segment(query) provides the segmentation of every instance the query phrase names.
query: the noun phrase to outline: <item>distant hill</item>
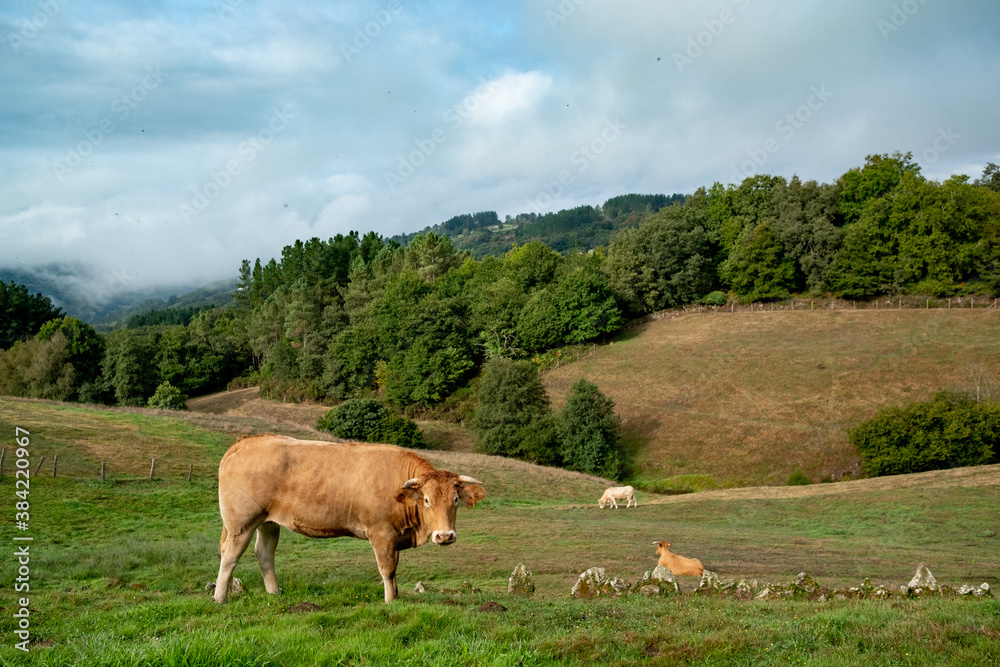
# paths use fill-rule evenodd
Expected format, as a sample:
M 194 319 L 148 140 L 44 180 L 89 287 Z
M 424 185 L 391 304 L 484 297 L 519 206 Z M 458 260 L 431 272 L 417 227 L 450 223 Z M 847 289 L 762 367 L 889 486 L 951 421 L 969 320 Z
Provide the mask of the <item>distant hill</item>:
M 107 313 L 92 324 L 104 329 L 118 328 L 124 326 L 133 327 L 160 324 L 186 324 L 199 311 L 214 307 L 223 307 L 232 304 L 232 293 L 236 290 L 237 280 L 219 281 L 180 295 L 175 294 L 165 298 L 155 298 L 147 299 L 138 304 Z
M 488 211 L 459 215 L 437 225 L 429 226 L 418 232 L 394 236 L 393 240 L 405 245 L 418 234 L 431 232 L 448 236 L 460 250 L 468 250 L 477 259 L 490 255 L 503 255 L 514 243 L 522 245 L 531 241 L 540 241 L 562 253 L 575 247 L 585 250 L 608 244 L 613 233 L 620 229 L 638 226 L 644 218 L 668 205 L 684 203 L 685 195 L 648 195 L 630 194 L 612 198 L 600 206 L 584 206 L 546 214 L 522 213 L 515 217 L 507 216 L 502 222 L 495 211 Z
M 610 345 L 599 346 L 587 356 L 542 375 L 555 409 L 561 410 L 571 384 L 581 377 L 593 382 L 615 402 L 641 478 L 650 481 L 677 478 L 672 488 L 784 484 L 796 470 L 816 481 L 860 474 L 858 452 L 848 443 L 847 430 L 874 415 L 881 408 L 928 400 L 939 390 L 970 390 L 976 373 L 990 380 L 1000 376 L 998 328 L 1000 311 L 989 309 L 818 310 L 689 314 L 658 320 L 619 334 Z
M 48 297 L 68 314 L 105 330 L 125 325 L 131 316 L 169 308 L 184 308 L 227 305 L 236 286 L 236 279 L 220 281 L 204 286 L 177 286 L 130 289 L 128 275 L 102 274 L 92 267 L 80 264 L 51 264 L 23 269 L 0 269 L 0 281 L 25 285 L 31 294 L 40 293 Z

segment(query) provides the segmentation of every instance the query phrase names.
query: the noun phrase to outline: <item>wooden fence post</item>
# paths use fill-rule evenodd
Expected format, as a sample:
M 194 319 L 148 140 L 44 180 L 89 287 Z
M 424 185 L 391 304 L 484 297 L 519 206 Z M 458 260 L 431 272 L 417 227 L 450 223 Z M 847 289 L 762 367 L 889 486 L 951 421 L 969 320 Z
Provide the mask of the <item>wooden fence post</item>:
M 106 462 L 102 461 L 101 464 L 101 473 L 100 471 L 101 481 L 104 482 L 105 481 L 106 469 Z
M 3 463 L 5 456 L 6 451 L 6 447 L 4 447 L 0 452 L 0 477 L 2 477 L 2 473 Z
M 156 458 L 152 458 L 150 470 L 149 475 L 149 480 L 152 481 L 153 479 L 156 462 Z
M 44 462 L 46 457 L 42 456 L 38 464 L 34 473 L 34 475 L 37 475 L 41 467 Z
M 57 453 L 54 457 L 53 462 L 53 467 L 52 476 L 55 477 L 57 476 L 57 469 L 58 455 Z
M 193 469 L 193 463 L 189 463 L 189 470 L 187 478 L 187 481 L 190 482 L 191 480 Z

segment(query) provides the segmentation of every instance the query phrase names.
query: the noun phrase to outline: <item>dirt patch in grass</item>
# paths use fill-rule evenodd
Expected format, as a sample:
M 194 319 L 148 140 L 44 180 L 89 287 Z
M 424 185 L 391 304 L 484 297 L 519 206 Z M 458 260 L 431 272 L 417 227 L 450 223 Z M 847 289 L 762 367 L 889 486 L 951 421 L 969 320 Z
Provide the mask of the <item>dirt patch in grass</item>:
M 309 401 L 298 403 L 285 403 L 259 398 L 259 387 L 223 392 L 189 400 L 187 405 L 190 411 L 256 420 L 268 422 L 278 428 L 291 427 L 298 429 L 315 430 L 316 422 L 329 411 L 331 407 Z

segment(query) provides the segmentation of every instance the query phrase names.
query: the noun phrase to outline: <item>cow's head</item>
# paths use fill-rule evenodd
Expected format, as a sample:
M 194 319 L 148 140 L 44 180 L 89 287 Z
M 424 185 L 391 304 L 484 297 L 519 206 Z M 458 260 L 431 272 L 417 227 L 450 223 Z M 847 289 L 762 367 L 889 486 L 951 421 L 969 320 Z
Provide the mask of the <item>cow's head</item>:
M 417 538 L 418 546 L 429 539 L 440 545 L 452 544 L 456 539 L 455 522 L 457 506 L 461 500 L 470 508 L 485 497 L 485 491 L 474 478 L 439 470 L 407 480 L 396 497 L 397 501 L 416 511 L 419 515 L 420 529 Z
M 668 549 L 672 544 L 664 541 L 660 541 L 658 542 L 653 542 L 654 546 L 657 546 L 656 555 L 662 555 L 668 553 Z

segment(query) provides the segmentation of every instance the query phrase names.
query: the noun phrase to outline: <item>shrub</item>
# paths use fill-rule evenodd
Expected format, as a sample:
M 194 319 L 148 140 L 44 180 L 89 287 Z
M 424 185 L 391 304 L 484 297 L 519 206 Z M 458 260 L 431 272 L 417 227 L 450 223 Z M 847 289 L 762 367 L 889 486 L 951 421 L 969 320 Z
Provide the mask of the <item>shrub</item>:
M 728 302 L 728 297 L 724 292 L 718 291 L 714 291 L 703 297 L 703 302 L 705 305 L 716 306 L 725 306 Z
M 800 471 L 796 471 L 787 480 L 786 484 L 790 486 L 807 485 L 812 484 L 812 480 L 810 478 Z
M 964 394 L 941 392 L 931 401 L 881 410 L 872 419 L 849 431 L 849 439 L 862 455 L 862 464 L 869 475 L 875 476 L 912 473 L 940 469 L 1000 462 L 1000 407 L 990 403 L 978 403 Z
M 153 408 L 175 410 L 187 410 L 186 402 L 188 397 L 175 387 L 169 381 L 163 381 L 157 388 L 147 403 L 148 407 Z
M 379 442 L 413 448 L 423 448 L 425 444 L 421 433 L 415 422 L 391 411 L 378 400 L 372 398 L 348 399 L 329 412 L 317 422 L 317 428 L 332 433 L 336 436 L 344 439 L 364 442 Z
M 622 477 L 627 470 L 627 457 L 620 444 L 621 421 L 614 411 L 614 402 L 602 394 L 595 384 L 581 378 L 571 387 L 562 416 L 562 459 L 569 468 L 614 479 Z
M 383 442 L 411 448 L 424 448 L 425 444 L 421 431 L 414 421 L 396 413 L 390 412 L 382 421 L 379 431 L 374 435 L 373 440 L 377 442 Z
M 560 425 L 558 419 L 553 415 L 549 414 L 532 422 L 518 432 L 515 436 L 520 445 L 520 450 L 518 457 L 533 463 L 550 466 L 561 466 L 563 462 L 561 453 L 562 443 Z

